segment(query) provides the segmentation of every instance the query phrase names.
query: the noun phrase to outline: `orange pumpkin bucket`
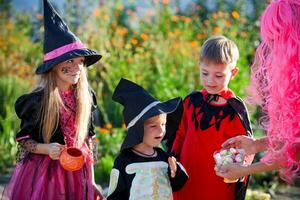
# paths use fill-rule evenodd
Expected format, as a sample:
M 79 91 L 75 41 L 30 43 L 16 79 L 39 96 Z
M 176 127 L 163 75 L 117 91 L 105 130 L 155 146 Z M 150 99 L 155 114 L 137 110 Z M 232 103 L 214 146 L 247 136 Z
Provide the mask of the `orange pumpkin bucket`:
M 81 150 L 77 148 L 69 147 L 70 148 L 65 148 L 62 152 L 59 159 L 61 165 L 65 170 L 70 171 L 74 171 L 78 170 L 82 168 L 84 164 L 84 157 Z

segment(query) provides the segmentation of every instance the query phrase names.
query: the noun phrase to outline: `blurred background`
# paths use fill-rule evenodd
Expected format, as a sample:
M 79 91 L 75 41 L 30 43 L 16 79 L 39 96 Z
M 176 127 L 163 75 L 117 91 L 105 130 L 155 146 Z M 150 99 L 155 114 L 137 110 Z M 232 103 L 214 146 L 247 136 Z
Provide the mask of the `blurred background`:
M 249 81 L 250 66 L 257 46 L 260 42 L 259 37 L 259 17 L 267 4 L 269 0 L 50 0 L 71 29 L 89 48 L 98 50 L 103 56 L 100 62 L 89 68 L 89 76 L 90 84 L 97 94 L 99 117 L 97 121 L 97 140 L 99 144 L 99 160 L 96 166 L 96 182 L 104 188 L 108 185 L 110 171 L 124 135 L 124 124 L 122 120 L 121 107 L 111 100 L 112 93 L 120 78 L 124 77 L 136 82 L 144 87 L 154 96 L 162 101 L 177 96 L 185 97 L 191 91 L 200 89 L 198 60 L 200 47 L 207 38 L 214 35 L 224 35 L 236 42 L 240 51 L 240 58 L 238 62 L 239 72 L 238 76 L 231 82 L 230 87 L 239 97 L 247 98 L 246 88 Z M 38 79 L 34 74 L 34 70 L 42 61 L 43 21 L 42 0 L 0 0 L 0 175 L 0 184 L 5 184 L 15 163 L 16 146 L 15 135 L 20 123 L 14 111 L 14 103 L 21 94 L 32 91 Z M 247 200 L 288 199 L 300 199 L 299 183 L 296 179 L 295 185 L 289 186 L 282 182 L 276 172 L 252 175 L 247 196 Z M 258 120 L 261 113 L 259 109 L 254 106 L 249 106 L 255 137 L 260 137 L 264 135 L 259 125 Z M 262 155 L 258 154 L 255 160 L 259 160 Z

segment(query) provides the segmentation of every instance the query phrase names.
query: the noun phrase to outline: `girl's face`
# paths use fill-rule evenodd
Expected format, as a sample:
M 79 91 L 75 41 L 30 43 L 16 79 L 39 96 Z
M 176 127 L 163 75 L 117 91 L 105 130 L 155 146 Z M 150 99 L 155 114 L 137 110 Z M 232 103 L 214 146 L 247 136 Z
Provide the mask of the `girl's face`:
M 228 90 L 228 85 L 230 81 L 231 80 L 232 80 L 237 73 L 238 72 L 238 68 L 230 66 L 231 65 L 221 64 L 215 64 L 217 63 L 206 61 L 204 61 L 200 63 L 200 79 L 203 86 L 210 94 L 217 94 L 225 90 Z
M 67 90 L 71 88 L 72 86 L 73 85 L 78 83 L 80 76 L 81 71 L 84 66 L 84 62 L 85 58 L 83 57 L 76 57 L 61 63 L 60 63 L 54 68 L 56 76 L 56 81 L 59 88 L 63 90 Z
M 161 142 L 165 134 L 166 128 L 166 121 L 167 115 L 165 114 L 161 114 L 150 118 L 144 122 L 144 131 L 143 144 L 148 147 L 152 148 L 158 146 Z

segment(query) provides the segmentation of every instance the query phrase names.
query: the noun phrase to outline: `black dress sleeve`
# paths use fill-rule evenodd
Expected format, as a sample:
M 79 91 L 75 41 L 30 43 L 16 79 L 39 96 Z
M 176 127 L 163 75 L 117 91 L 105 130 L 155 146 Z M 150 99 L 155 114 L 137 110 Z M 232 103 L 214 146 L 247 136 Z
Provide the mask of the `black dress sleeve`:
M 128 199 L 128 195 L 126 187 L 126 181 L 124 175 L 124 169 L 122 169 L 123 164 L 124 164 L 120 155 L 116 158 L 112 171 L 111 172 L 109 186 L 107 200 L 126 200 Z
M 40 123 L 38 119 L 41 105 L 42 95 L 42 91 L 34 91 L 34 92 L 27 94 L 24 95 L 18 98 L 15 104 L 15 110 L 17 115 L 21 120 L 20 130 L 17 132 L 16 136 L 16 140 L 19 141 L 30 138 L 34 139 L 37 141 L 39 137 L 39 123 Z
M 177 170 L 175 175 L 176 176 L 172 178 L 171 175 L 170 168 L 169 166 L 168 173 L 169 177 L 171 186 L 172 187 L 172 191 L 174 192 L 178 191 L 184 186 L 187 181 L 189 177 L 185 169 L 181 164 L 182 163 L 177 162 Z

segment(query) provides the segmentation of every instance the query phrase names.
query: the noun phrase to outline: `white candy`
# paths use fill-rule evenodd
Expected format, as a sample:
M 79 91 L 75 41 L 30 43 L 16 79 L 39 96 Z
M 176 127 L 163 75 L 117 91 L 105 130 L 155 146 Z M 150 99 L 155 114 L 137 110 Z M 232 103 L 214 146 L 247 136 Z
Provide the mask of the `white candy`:
M 226 149 L 222 150 L 221 150 L 220 154 L 223 156 L 229 153 L 227 151 Z
M 233 148 L 230 148 L 229 151 L 233 154 L 237 152 L 237 150 Z
M 241 155 L 237 155 L 235 158 L 235 160 L 237 163 L 241 163 L 243 160 Z
M 217 166 L 229 164 L 234 163 L 242 163 L 244 159 L 245 153 L 246 152 L 242 149 L 239 149 L 232 148 L 228 149 L 223 149 L 219 152 L 216 152 L 213 157 L 214 157 L 215 161 Z
M 220 154 L 221 153 L 216 153 L 214 156 L 215 162 L 218 164 L 216 165 L 220 165 L 222 162 L 222 158 Z
M 233 159 L 230 157 L 226 157 L 223 162 L 224 165 L 233 163 Z

